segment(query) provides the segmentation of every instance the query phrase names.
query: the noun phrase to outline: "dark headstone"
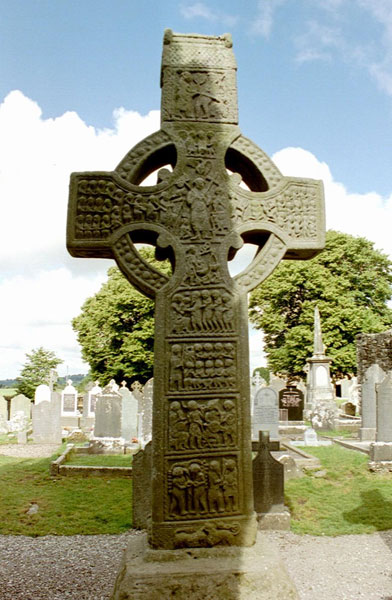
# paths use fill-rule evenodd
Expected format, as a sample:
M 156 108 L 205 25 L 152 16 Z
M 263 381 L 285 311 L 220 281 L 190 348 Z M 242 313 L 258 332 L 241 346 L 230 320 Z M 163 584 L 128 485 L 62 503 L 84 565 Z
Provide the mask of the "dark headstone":
M 269 445 L 269 431 L 259 431 L 259 447 L 257 455 L 253 460 L 253 480 L 254 510 L 259 514 L 268 512 L 275 506 L 283 506 L 284 502 L 284 465 L 273 458 L 270 452 Z
M 341 407 L 343 410 L 345 415 L 351 416 L 355 416 L 356 412 L 356 405 L 350 402 L 346 402 L 342 404 Z
M 279 392 L 279 409 L 288 409 L 288 421 L 303 421 L 304 400 L 304 396 L 303 392 L 294 386 L 288 386 Z

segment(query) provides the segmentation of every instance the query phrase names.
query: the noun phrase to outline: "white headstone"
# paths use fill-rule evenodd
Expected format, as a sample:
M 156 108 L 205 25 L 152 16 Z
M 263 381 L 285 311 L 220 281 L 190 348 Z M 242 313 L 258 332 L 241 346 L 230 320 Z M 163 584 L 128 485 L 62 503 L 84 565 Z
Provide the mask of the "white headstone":
M 310 446 L 317 445 L 318 441 L 318 439 L 316 431 L 312 428 L 309 428 L 305 430 L 304 435 L 304 445 L 306 446 Z
M 45 401 L 50 402 L 51 400 L 51 391 L 49 386 L 45 384 L 41 384 L 36 388 L 34 398 L 34 404 L 37 405 L 42 402 Z
M 95 415 L 95 408 L 98 394 L 102 393 L 102 389 L 99 385 L 99 383 L 97 380 L 91 390 L 88 391 L 88 417 L 94 417 Z
M 61 416 L 78 416 L 77 401 L 77 391 L 72 384 L 72 380 L 67 380 L 67 385 L 61 393 Z

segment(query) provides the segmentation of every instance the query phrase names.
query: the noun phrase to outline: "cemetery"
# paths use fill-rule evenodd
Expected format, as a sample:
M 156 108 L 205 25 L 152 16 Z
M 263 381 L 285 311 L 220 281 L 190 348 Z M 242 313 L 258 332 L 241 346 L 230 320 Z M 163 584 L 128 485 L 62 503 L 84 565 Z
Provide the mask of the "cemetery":
M 148 379 L 131 377 L 118 382 L 105 373 L 79 390 L 70 377 L 62 387 L 53 378 L 37 386 L 31 399 L 19 393 L 6 400 L 0 393 L 0 468 L 6 476 L 0 486 L 6 497 L 6 509 L 0 507 L 0 534 L 12 536 L 124 535 L 123 546 L 111 576 L 110 600 L 143 599 L 300 599 L 293 571 L 283 557 L 286 551 L 269 542 L 274 531 L 285 538 L 295 534 L 318 536 L 362 535 L 392 529 L 392 361 L 392 330 L 357 335 L 357 372 L 336 380 L 331 374 L 333 361 L 323 340 L 323 312 L 313 304 L 313 321 L 306 334 L 313 338 L 313 349 L 302 366 L 307 378 L 264 368 L 265 379 L 257 369 L 250 378 L 248 332 L 248 293 L 265 282 L 283 259 L 307 261 L 321 253 L 325 244 L 324 194 L 322 181 L 282 175 L 271 159 L 239 130 L 235 58 L 231 36 L 188 35 L 164 31 L 161 71 L 161 128 L 129 150 L 114 171 L 78 172 L 71 175 L 67 228 L 67 249 L 74 258 L 112 258 L 128 282 L 155 303 L 154 376 Z M 258 249 L 248 268 L 232 277 L 227 265 L 244 243 L 254 243 Z M 139 243 L 154 245 L 157 257 L 172 263 L 171 274 L 156 269 L 137 251 Z M 140 185 L 153 172 L 158 172 L 156 185 Z M 45 453 L 35 457 L 34 448 Z

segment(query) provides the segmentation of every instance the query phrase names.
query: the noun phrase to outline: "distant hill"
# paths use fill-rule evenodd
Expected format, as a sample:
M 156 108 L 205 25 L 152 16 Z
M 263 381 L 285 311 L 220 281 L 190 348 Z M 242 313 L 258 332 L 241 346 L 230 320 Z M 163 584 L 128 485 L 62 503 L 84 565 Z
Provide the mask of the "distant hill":
M 5 380 L 0 380 L 0 388 L 12 388 L 16 387 L 17 383 L 16 379 L 3 379 Z
M 59 377 L 57 381 L 57 386 L 60 387 L 65 386 L 68 379 L 72 380 L 73 384 L 77 384 L 85 378 L 87 374 L 75 374 L 65 377 Z M 5 379 L 0 381 L 0 389 L 5 388 L 17 388 L 17 379 Z

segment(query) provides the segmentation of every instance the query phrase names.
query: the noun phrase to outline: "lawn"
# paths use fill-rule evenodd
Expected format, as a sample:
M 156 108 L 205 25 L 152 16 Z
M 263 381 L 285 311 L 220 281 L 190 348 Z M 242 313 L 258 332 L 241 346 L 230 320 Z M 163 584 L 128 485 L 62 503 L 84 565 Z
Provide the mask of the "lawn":
M 121 467 L 132 467 L 132 454 L 110 455 L 102 455 L 72 454 L 65 464 L 70 465 L 100 466 Z
M 132 480 L 128 478 L 111 478 L 107 476 L 83 478 L 65 477 L 50 477 L 49 472 L 49 464 L 58 454 L 46 459 L 25 459 L 9 457 L 0 455 L 0 534 L 26 535 L 30 536 L 90 534 L 114 534 L 121 533 L 132 527 Z M 38 505 L 38 513 L 28 514 L 31 505 Z
M 392 529 L 392 475 L 370 473 L 367 468 L 368 455 L 334 445 L 329 447 L 305 447 L 306 452 L 319 458 L 326 475 L 318 478 L 314 472 L 308 472 L 303 478 L 290 480 L 285 487 L 285 498 L 291 512 L 291 530 L 297 533 L 319 535 L 365 534 L 380 530 Z
M 108 534 L 122 533 L 132 527 L 132 480 L 128 478 L 111 478 L 107 476 L 82 478 L 70 477 L 50 477 L 49 472 L 50 461 L 57 457 L 58 453 L 46 459 L 25 459 L 0 456 L 0 534 L 39 536 L 43 535 Z M 392 474 L 380 474 L 370 473 L 367 468 L 368 457 L 364 454 L 333 445 L 329 447 L 306 447 L 305 451 L 318 457 L 322 464 L 323 476 L 319 477 L 313 472 L 308 472 L 303 478 L 290 480 L 285 487 L 286 502 L 292 513 L 291 525 L 294 532 L 303 534 L 324 535 L 363 534 L 392 528 Z M 88 464 L 104 464 L 130 466 L 131 455 L 111 456 L 94 455 L 89 457 L 74 455 L 71 464 Z M 27 514 L 32 505 L 39 505 L 36 514 Z

